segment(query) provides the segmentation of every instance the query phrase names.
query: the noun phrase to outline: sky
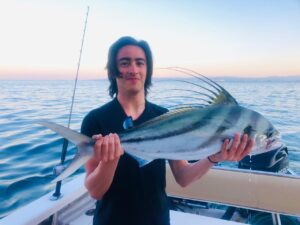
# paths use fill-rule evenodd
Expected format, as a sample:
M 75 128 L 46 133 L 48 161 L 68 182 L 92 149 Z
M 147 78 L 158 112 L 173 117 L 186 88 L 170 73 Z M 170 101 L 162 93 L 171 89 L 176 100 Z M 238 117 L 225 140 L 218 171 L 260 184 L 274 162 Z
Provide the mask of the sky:
M 154 57 L 154 68 L 178 66 L 192 69 L 208 76 L 254 76 L 258 77 L 273 76 L 289 76 L 300 75 L 300 0 L 185 0 L 154 0 L 150 1 L 126 0 L 84 0 L 0 0 L 0 79 L 75 79 L 87 10 L 89 5 L 89 13 L 79 73 L 79 79 L 95 79 L 107 77 L 105 68 L 109 46 L 121 36 L 132 36 L 136 38 L 145 40 L 150 44 Z M 155 70 L 154 75 L 159 76 L 172 75 L 171 72 Z

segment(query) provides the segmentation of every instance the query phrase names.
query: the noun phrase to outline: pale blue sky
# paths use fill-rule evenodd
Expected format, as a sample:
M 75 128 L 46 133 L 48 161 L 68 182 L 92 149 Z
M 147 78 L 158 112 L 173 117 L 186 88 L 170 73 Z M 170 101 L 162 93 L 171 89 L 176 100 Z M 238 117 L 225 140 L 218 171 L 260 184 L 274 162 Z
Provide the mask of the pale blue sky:
M 7 0 L 1 1 L 0 14 L 0 79 L 73 79 L 75 75 L 87 6 L 90 5 L 90 11 L 80 73 L 80 79 L 91 79 L 103 77 L 106 73 L 104 69 L 106 62 L 107 51 L 111 43 L 121 36 L 128 35 L 148 41 L 152 49 L 156 67 L 179 66 L 193 69 L 210 76 L 221 76 L 225 75 L 241 76 L 300 75 L 300 0 L 226 0 L 196 1 L 192 0 L 182 1 L 153 0 L 149 1 L 125 0 L 98 1 L 60 0 Z

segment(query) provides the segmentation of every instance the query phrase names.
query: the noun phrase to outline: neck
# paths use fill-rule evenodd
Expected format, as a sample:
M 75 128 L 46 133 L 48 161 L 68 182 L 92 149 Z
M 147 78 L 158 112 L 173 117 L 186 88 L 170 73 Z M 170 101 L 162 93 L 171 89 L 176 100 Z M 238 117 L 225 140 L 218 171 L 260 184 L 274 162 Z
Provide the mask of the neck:
M 131 116 L 133 120 L 137 119 L 143 112 L 145 108 L 145 97 L 144 93 L 140 93 L 135 95 L 123 95 L 119 93 L 117 96 L 117 98 L 127 116 Z

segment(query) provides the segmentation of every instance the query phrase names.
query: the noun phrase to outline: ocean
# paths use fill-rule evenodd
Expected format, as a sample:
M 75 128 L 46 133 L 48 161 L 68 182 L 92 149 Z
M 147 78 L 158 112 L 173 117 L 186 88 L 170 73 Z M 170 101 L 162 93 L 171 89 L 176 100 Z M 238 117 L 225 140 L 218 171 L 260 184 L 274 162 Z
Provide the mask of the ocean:
M 0 203 L 0 218 L 5 216 L 14 210 L 48 192 L 53 191 L 55 187 L 50 182 L 53 178 L 52 171 L 54 166 L 60 162 L 60 155 L 62 147 L 62 138 L 51 131 L 35 123 L 39 119 L 47 120 L 67 126 L 73 91 L 74 81 L 1 81 L 0 83 Z M 226 79 L 216 78 L 215 80 L 232 94 L 240 104 L 259 112 L 269 119 L 282 134 L 282 139 L 289 149 L 290 168 L 300 176 L 300 80 L 294 79 L 289 80 L 272 78 L 266 79 Z M 190 79 L 186 82 L 182 82 L 170 78 L 166 79 L 154 79 L 148 99 L 160 105 L 170 108 L 184 104 L 197 104 L 202 101 L 196 91 L 206 91 L 190 83 L 198 82 Z M 105 80 L 82 80 L 78 82 L 71 122 L 71 128 L 79 131 L 82 119 L 90 110 L 99 106 L 110 100 L 107 90 L 109 83 Z M 67 158 L 67 164 L 76 152 L 75 146 L 70 143 Z M 81 169 L 77 173 L 81 173 L 85 170 Z

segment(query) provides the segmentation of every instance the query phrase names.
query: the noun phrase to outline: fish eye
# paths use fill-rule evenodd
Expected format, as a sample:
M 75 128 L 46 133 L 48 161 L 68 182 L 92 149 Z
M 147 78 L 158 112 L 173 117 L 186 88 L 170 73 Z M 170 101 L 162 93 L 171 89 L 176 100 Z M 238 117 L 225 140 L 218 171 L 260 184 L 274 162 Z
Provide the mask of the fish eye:
M 266 131 L 266 134 L 267 138 L 268 138 L 272 137 L 272 136 L 277 134 L 278 133 L 274 128 L 270 128 Z
M 273 131 L 272 131 L 268 133 L 267 136 L 268 138 L 272 136 L 273 135 Z

